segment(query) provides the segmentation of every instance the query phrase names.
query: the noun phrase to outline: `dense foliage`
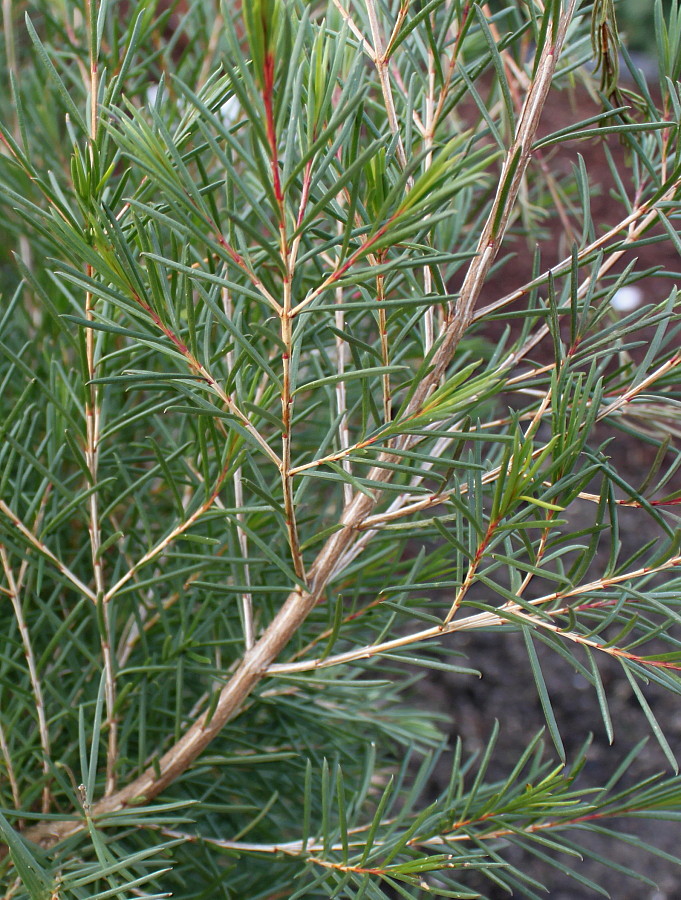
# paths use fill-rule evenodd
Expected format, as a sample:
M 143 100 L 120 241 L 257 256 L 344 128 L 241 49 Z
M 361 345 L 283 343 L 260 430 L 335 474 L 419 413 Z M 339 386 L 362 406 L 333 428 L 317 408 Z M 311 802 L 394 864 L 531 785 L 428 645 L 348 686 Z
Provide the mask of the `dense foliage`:
M 636 248 L 678 238 L 681 9 L 656 6 L 660 84 L 648 87 L 632 65 L 630 86 L 623 88 L 615 8 L 610 0 L 521 0 L 489 6 L 460 0 L 367 0 L 158 3 L 140 0 L 5 0 L 0 119 L 0 200 L 4 233 L 0 343 L 0 619 L 0 828 L 7 844 L 0 866 L 6 898 L 364 898 L 473 897 L 505 887 L 514 897 L 539 897 L 542 889 L 515 860 L 518 846 L 573 874 L 580 889 L 597 890 L 580 872 L 580 856 L 594 856 L 590 835 L 618 829 L 621 816 L 680 817 L 681 789 L 675 756 L 645 695 L 650 681 L 681 694 L 679 538 L 679 305 L 671 271 L 666 300 L 626 313 L 612 307 L 621 289 L 651 275 L 636 263 Z M 479 756 L 443 744 L 436 713 L 409 699 L 420 666 L 476 678 L 456 640 L 475 630 L 522 636 L 547 725 L 500 781 L 486 775 L 505 723 Z M 616 660 L 672 770 L 637 784 L 615 746 L 607 784 L 586 778 L 589 745 L 569 760 L 542 670 L 540 644 L 590 683 L 608 736 L 615 734 L 601 660 Z M 624 144 L 628 170 L 611 163 L 612 225 L 591 218 L 594 185 L 578 149 L 585 139 Z M 610 441 L 623 432 L 652 448 L 650 470 L 630 485 L 611 459 Z M 512 254 L 531 258 L 527 283 L 480 299 L 492 275 L 497 286 Z M 623 505 L 640 515 L 641 547 L 627 555 L 617 534 Z M 541 123 L 546 104 L 574 105 L 574 124 L 551 134 Z M 452 774 L 448 788 L 434 801 L 429 776 L 443 753 Z M 570 172 L 552 166 L 558 146 L 571 154 Z M 565 258 L 547 251 L 556 220 Z M 589 94 L 600 106 L 581 115 L 575 98 Z

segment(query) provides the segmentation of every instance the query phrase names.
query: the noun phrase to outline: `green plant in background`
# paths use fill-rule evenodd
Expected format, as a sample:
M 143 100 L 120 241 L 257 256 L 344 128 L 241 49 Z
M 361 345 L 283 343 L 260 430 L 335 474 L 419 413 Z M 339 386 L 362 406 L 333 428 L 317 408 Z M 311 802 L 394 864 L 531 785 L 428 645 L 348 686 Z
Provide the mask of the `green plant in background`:
M 655 45 L 650 43 L 651 34 L 650 29 L 652 22 L 652 4 L 641 3 L 630 0 L 620 0 L 618 8 L 618 15 L 621 20 L 622 27 L 627 30 L 629 40 L 628 44 L 633 44 L 653 50 Z
M 627 46 L 634 49 L 643 51 L 655 57 L 657 48 L 655 38 L 654 13 L 655 3 L 636 0 L 617 0 L 617 15 L 627 39 Z M 662 10 L 666 17 L 675 6 L 667 0 L 663 0 Z
M 0 868 L 6 898 L 474 897 L 471 879 L 533 898 L 541 888 L 507 852 L 525 847 L 596 891 L 579 871 L 593 834 L 616 829 L 622 815 L 679 818 L 681 782 L 675 774 L 623 783 L 635 755 L 613 758 L 611 779 L 601 786 L 580 777 L 589 749 L 568 760 L 536 650 L 542 642 L 584 677 L 596 693 L 608 736 L 616 732 L 599 666 L 605 657 L 617 661 L 674 773 L 677 761 L 644 694 L 649 681 L 680 693 L 678 494 L 670 481 L 679 468 L 679 306 L 675 288 L 662 303 L 617 316 L 609 305 L 616 291 L 646 274 L 616 262 L 650 240 L 677 243 L 680 18 L 675 2 L 659 36 L 662 74 L 657 102 L 637 74 L 635 111 L 611 106 L 551 135 L 538 131 L 548 96 L 584 78 L 583 62 L 616 58 L 617 28 L 608 4 L 558 0 L 501 4 L 499 11 L 460 0 L 306 3 L 293 0 L 178 4 L 6 0 L 0 175 L 5 244 L 1 352 L 0 543 L 3 648 L 0 654 L 0 825 L 6 845 Z M 457 636 L 476 630 L 522 634 L 547 725 L 501 782 L 486 777 L 497 734 L 479 759 L 442 745 L 435 714 L 408 704 L 415 665 L 475 675 L 457 653 Z M 590 176 L 577 156 L 569 179 L 551 169 L 551 147 L 610 134 L 627 144 L 630 172 L 612 171 L 618 223 L 605 229 L 590 216 Z M 659 448 L 652 470 L 630 486 L 608 458 L 608 442 L 620 430 Z M 509 248 L 536 248 L 531 282 L 482 304 L 480 292 Z M 626 558 L 617 534 L 622 504 L 661 535 Z M 573 249 L 563 261 L 541 258 L 547 209 L 559 212 Z M 444 752 L 451 783 L 435 802 L 428 797 L 430 773 Z

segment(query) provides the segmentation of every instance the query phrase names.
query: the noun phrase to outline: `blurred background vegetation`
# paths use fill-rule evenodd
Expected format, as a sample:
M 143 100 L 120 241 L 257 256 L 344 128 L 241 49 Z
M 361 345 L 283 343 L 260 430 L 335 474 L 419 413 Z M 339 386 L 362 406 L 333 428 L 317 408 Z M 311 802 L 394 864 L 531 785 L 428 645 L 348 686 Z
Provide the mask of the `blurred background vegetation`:
M 627 46 L 633 50 L 655 55 L 655 39 L 653 19 L 653 0 L 620 0 L 616 4 L 616 11 L 620 25 L 625 35 Z M 670 8 L 667 0 L 663 4 L 666 10 Z

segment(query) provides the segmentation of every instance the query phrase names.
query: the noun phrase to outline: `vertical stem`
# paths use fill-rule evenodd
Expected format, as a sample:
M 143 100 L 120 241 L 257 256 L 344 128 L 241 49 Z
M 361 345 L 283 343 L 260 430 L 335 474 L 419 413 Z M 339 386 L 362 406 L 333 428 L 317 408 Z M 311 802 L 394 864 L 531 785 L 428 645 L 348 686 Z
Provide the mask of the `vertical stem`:
M 280 254 L 284 266 L 283 305 L 279 314 L 281 335 L 284 348 L 282 355 L 282 387 L 281 398 L 282 420 L 282 458 L 280 467 L 288 541 L 295 573 L 304 581 L 305 574 L 295 515 L 291 469 L 291 425 L 293 406 L 291 385 L 292 325 L 292 285 L 296 254 L 300 238 L 290 247 L 287 235 L 285 201 L 280 179 L 277 135 L 274 111 L 275 57 L 269 48 L 264 59 L 263 84 L 263 98 L 266 121 L 266 129 L 269 146 L 273 185 L 279 217 Z M 304 211 L 309 183 L 310 166 L 308 165 L 304 182 L 303 196 L 300 207 L 299 220 Z
M 384 46 L 374 0 L 365 0 L 371 30 L 374 49 L 374 61 L 380 82 L 391 133 L 398 136 L 397 157 L 403 168 L 407 165 L 406 155 L 399 131 L 399 127 L 389 75 L 389 63 Z M 434 114 L 435 71 L 433 51 L 428 49 L 428 93 L 426 99 L 426 110 L 424 139 L 427 151 L 424 168 L 428 169 L 432 161 Z M 434 311 L 430 307 L 425 310 L 424 321 L 424 349 L 428 354 L 434 342 Z M 379 322 L 384 365 L 388 365 L 387 356 L 387 334 L 385 328 L 385 310 L 379 312 Z M 385 399 L 390 396 L 389 376 L 385 375 L 383 379 L 384 415 L 386 423 L 390 420 L 389 407 Z M 424 288 L 426 295 L 432 291 L 432 277 L 429 267 L 424 267 Z M 406 13 L 407 6 L 402 6 L 393 34 L 397 33 L 400 23 Z M 413 180 L 410 176 L 407 183 L 407 191 L 413 186 Z M 445 324 L 441 320 L 440 327 Z
M 14 20 L 13 0 L 2 0 L 2 14 L 6 56 L 8 72 L 14 76 L 15 84 L 19 85 L 19 73 L 17 67 Z M 33 269 L 33 258 L 31 244 L 26 234 L 22 232 L 19 236 L 19 254 L 22 261 L 29 271 Z M 31 296 L 30 305 L 30 312 L 31 320 L 37 328 L 42 322 L 42 311 L 33 301 Z M 12 107 L 12 132 L 17 143 L 21 144 L 21 136 L 16 108 Z
M 23 645 L 36 707 L 40 739 L 43 755 L 42 769 L 45 779 L 42 794 L 42 811 L 48 814 L 50 807 L 50 794 L 48 782 L 50 771 L 49 761 L 50 757 L 50 744 L 45 712 L 44 700 L 29 632 L 24 618 L 21 600 L 19 594 L 20 590 L 9 563 L 6 548 L 0 544 L 0 559 L 8 585 L 9 593 Z M 9 762 L 9 755 L 5 753 L 5 746 L 3 746 L 3 754 L 8 762 L 8 771 L 11 775 L 11 768 Z M 11 780 L 13 796 L 15 796 L 16 782 Z M 4 745 L 4 734 L 2 740 Z
M 490 520 L 487 531 L 480 541 L 475 555 L 470 563 L 464 580 L 458 591 L 451 607 L 443 621 L 444 626 L 448 625 L 458 610 L 473 581 L 491 540 L 504 515 L 503 511 L 494 518 Z M 527 428 L 524 433 L 524 442 L 532 439 L 541 424 L 544 415 L 551 402 L 553 388 L 549 388 Z M 530 580 L 526 579 L 518 595 L 525 589 Z M 512 465 L 512 458 L 508 463 L 508 470 Z
M 435 69 L 433 50 L 429 48 L 428 59 L 429 66 L 428 77 L 428 92 L 426 98 L 425 131 L 424 140 L 427 151 L 425 162 L 426 170 L 431 166 L 432 160 L 434 117 Z M 434 310 L 430 305 L 426 310 L 424 317 L 424 353 L 429 354 L 434 342 Z M 425 266 L 423 271 L 424 277 L 424 292 L 427 296 L 432 290 L 432 275 L 429 266 Z M 440 327 L 444 324 L 441 320 Z
M 247 590 L 242 593 L 241 602 L 243 621 L 245 649 L 249 650 L 254 644 L 253 606 L 251 592 Z M 243 566 L 245 584 L 250 588 L 250 567 L 248 561 L 248 539 L 245 530 L 241 527 L 244 520 L 244 513 L 240 511 L 237 515 L 237 535 L 241 553 L 244 561 Z M 238 466 L 235 472 L 233 480 L 234 486 L 235 504 L 238 508 L 242 508 L 244 503 L 243 496 L 242 467 Z
M 268 141 L 270 148 L 270 158 L 274 193 L 280 211 L 280 227 L 284 226 L 284 219 L 283 196 L 279 168 L 278 148 L 274 110 L 274 93 L 275 61 L 272 52 L 268 50 L 264 63 L 264 89 L 263 96 L 266 118 L 266 129 Z
M 383 41 L 374 0 L 365 0 L 372 36 L 374 51 L 374 60 L 379 78 L 390 129 L 392 134 L 397 136 L 397 145 L 396 152 L 398 160 L 403 168 L 407 165 L 406 155 L 399 131 L 399 126 L 393 98 L 388 69 L 388 62 L 385 56 Z
M 381 306 L 378 311 L 378 316 L 380 339 L 382 365 L 387 367 L 389 364 L 389 352 L 386 309 Z M 390 377 L 388 373 L 384 373 L 382 377 L 383 397 L 383 411 L 384 421 L 387 425 L 391 420 L 391 394 Z M 377 302 L 382 303 L 385 298 L 384 281 L 385 277 L 383 273 L 376 275 L 376 296 Z M 382 255 L 378 255 L 377 262 L 380 266 L 384 261 Z
M 224 33 L 226 27 L 224 17 L 219 11 L 215 18 L 202 65 L 196 84 L 200 87 L 204 85 L 215 65 L 216 57 L 216 53 L 221 35 Z
M 281 471 L 287 532 L 295 572 L 303 581 L 306 577 L 297 529 L 293 493 L 293 477 L 290 473 L 291 465 L 291 426 L 293 407 L 293 400 L 291 390 L 291 374 L 290 370 L 292 349 L 291 283 L 293 274 L 289 269 L 286 274 L 284 285 L 284 300 L 281 321 L 281 335 L 284 346 L 282 357 L 282 389 L 281 398 L 283 433 L 282 438 L 282 458 Z
M 241 609 L 244 633 L 244 642 L 247 650 L 254 646 L 253 610 L 251 591 L 244 591 L 241 597 Z M 242 526 L 244 519 L 244 512 L 237 512 L 237 533 L 240 550 L 244 561 L 243 568 L 245 584 L 250 588 L 250 567 L 248 563 L 248 537 Z M 233 479 L 235 502 L 237 508 L 243 507 L 243 492 L 242 467 L 238 466 L 234 473 Z M 231 321 L 233 317 L 233 309 L 231 296 L 227 288 L 222 288 L 222 300 L 225 313 Z M 234 350 L 230 350 L 227 354 L 227 365 L 230 370 L 234 364 Z
M 112 650 L 113 644 L 111 607 L 105 600 L 106 590 L 101 552 L 101 530 L 98 495 L 94 490 L 89 497 L 89 530 L 92 561 L 97 602 L 102 604 L 103 633 L 101 637 L 102 654 L 105 671 L 105 694 L 107 713 L 108 736 L 105 795 L 112 794 L 116 787 L 115 767 L 117 756 L 117 723 L 114 715 L 115 695 L 115 676 Z M 96 485 L 98 476 L 99 440 L 101 426 L 101 406 L 99 388 L 91 383 L 96 373 L 96 350 L 94 329 L 86 328 L 86 361 L 89 383 L 86 387 L 85 409 L 86 417 L 86 438 L 85 457 L 92 486 Z M 99 84 L 98 63 L 92 38 L 96 26 L 97 0 L 86 0 L 86 23 L 90 48 L 89 85 L 90 102 L 89 129 L 91 163 L 94 163 L 98 123 L 98 100 Z M 87 291 L 85 298 L 85 318 L 90 322 L 94 320 L 95 300 L 91 291 Z M 94 273 L 92 266 L 86 265 L 87 278 L 92 278 Z
M 0 750 L 4 761 L 7 774 L 7 778 L 9 782 L 15 809 L 19 810 L 21 807 L 21 799 L 18 787 L 18 783 L 15 774 L 5 733 L 0 722 Z M 18 827 L 22 827 L 20 823 Z
M 459 25 L 454 42 L 453 48 L 444 82 L 439 97 L 437 107 L 434 113 L 431 128 L 431 136 L 433 131 L 441 117 L 450 88 L 455 68 L 458 61 L 462 38 L 467 20 L 472 11 L 472 4 L 469 0 L 465 0 L 460 16 Z
M 16 53 L 14 27 L 13 12 L 13 0 L 2 0 L 3 25 L 7 64 L 8 71 L 12 73 L 16 76 Z
M 345 381 L 342 377 L 344 373 L 347 360 L 347 344 L 339 334 L 335 336 L 337 373 L 340 377 L 335 387 L 337 413 L 339 417 L 339 438 L 340 448 L 350 447 L 350 434 L 347 415 L 347 398 Z M 343 288 L 338 286 L 335 290 L 336 308 L 334 314 L 335 326 L 340 331 L 344 331 L 345 321 L 343 306 Z M 351 503 L 353 496 L 353 489 L 351 484 L 346 482 L 343 486 L 343 498 L 345 508 Z M 342 468 L 351 474 L 351 464 L 346 455 L 342 461 Z M 337 224 L 338 234 L 342 236 L 343 226 L 340 220 Z M 338 201 L 342 205 L 342 195 Z

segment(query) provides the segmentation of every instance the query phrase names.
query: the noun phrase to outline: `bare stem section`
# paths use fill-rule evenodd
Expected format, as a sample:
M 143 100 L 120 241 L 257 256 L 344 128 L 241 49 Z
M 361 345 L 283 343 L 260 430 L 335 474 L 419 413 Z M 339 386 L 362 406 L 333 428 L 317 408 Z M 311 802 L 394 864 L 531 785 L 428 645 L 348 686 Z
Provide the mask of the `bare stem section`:
M 390 129 L 397 140 L 397 156 L 402 167 L 407 167 L 407 161 L 401 134 L 393 96 L 388 67 L 388 60 L 385 53 L 383 37 L 376 6 L 374 0 L 366 0 L 366 5 L 372 37 L 374 60 L 379 78 Z
M 282 393 L 281 398 L 282 420 L 282 460 L 281 473 L 288 540 L 295 572 L 302 582 L 306 580 L 305 570 L 299 538 L 293 492 L 293 477 L 291 473 L 291 458 L 293 399 L 291 388 L 291 358 L 293 351 L 290 284 L 292 279 L 289 273 L 284 286 L 284 301 L 281 322 L 281 334 L 283 346 L 282 361 Z
M 16 810 L 21 810 L 21 796 L 19 786 L 12 759 L 10 748 L 4 728 L 0 724 L 0 753 L 2 753 L 2 760 L 5 767 L 7 779 L 9 783 L 13 802 Z M 23 823 L 20 819 L 19 827 L 23 827 Z
M 252 595 L 249 591 L 244 591 L 241 601 L 244 633 L 244 642 L 246 649 L 250 649 L 254 642 L 253 602 Z M 250 586 L 250 567 L 248 562 L 249 552 L 248 535 L 243 527 L 245 520 L 245 514 L 241 510 L 236 516 L 238 526 L 238 540 L 243 559 L 243 572 L 246 585 Z M 235 467 L 233 481 L 234 495 L 237 508 L 242 508 L 244 503 L 242 468 L 240 465 Z M 234 313 L 231 296 L 228 290 L 223 288 L 222 293 L 223 308 L 227 316 L 232 320 Z M 227 363 L 230 371 L 234 365 L 235 357 L 234 351 L 230 350 L 227 356 Z
M 12 75 L 15 85 L 19 83 L 19 71 L 17 66 L 15 14 L 14 0 L 2 0 L 2 13 L 3 31 L 8 72 Z M 30 272 L 33 267 L 33 256 L 30 242 L 26 234 L 21 234 L 19 238 L 19 247 L 21 258 L 27 268 Z M 12 130 L 15 140 L 19 140 L 21 136 L 17 111 L 13 108 L 13 115 Z M 38 306 L 31 301 L 31 316 L 35 325 L 40 324 L 42 314 Z
M 378 312 L 378 322 L 382 365 L 387 368 L 390 363 L 389 340 L 386 309 L 383 305 L 385 298 L 385 275 L 381 272 L 376 277 L 376 300 L 380 304 Z M 390 379 L 389 373 L 385 372 L 382 377 L 383 399 L 383 419 L 387 425 L 392 419 L 392 403 Z M 383 261 L 379 255 L 377 262 L 381 266 Z
M 283 300 L 280 318 L 280 330 L 282 345 L 282 381 L 281 402 L 282 424 L 282 449 L 281 474 L 288 541 L 295 573 L 303 584 L 307 580 L 299 536 L 294 498 L 294 487 L 291 457 L 294 399 L 292 391 L 293 323 L 293 310 L 292 291 L 298 253 L 302 237 L 300 231 L 290 244 L 288 239 L 284 195 L 280 201 L 279 231 L 280 235 L 280 253 L 285 272 L 283 286 Z M 298 208 L 296 223 L 300 229 L 309 198 L 311 170 L 309 164 L 304 171 L 301 197 Z M 276 135 L 273 128 L 273 164 L 278 168 L 278 159 L 276 147 Z
M 336 369 L 339 378 L 335 387 L 336 409 L 339 421 L 338 432 L 340 447 L 350 447 L 350 431 L 348 422 L 347 393 L 344 378 L 348 357 L 347 343 L 339 333 L 335 337 Z M 335 295 L 336 309 L 334 313 L 334 322 L 338 332 L 343 332 L 345 327 L 345 315 L 343 307 L 344 288 L 336 288 Z M 351 483 L 344 483 L 343 488 L 343 501 L 346 506 L 352 500 L 353 492 Z M 351 464 L 346 455 L 342 460 L 343 469 L 350 475 L 352 469 Z M 343 234 L 339 222 L 337 229 L 339 237 Z M 343 198 L 341 194 L 338 202 L 342 205 Z
M 0 559 L 7 584 L 10 598 L 21 637 L 33 691 L 43 756 L 42 769 L 45 782 L 42 793 L 42 812 L 47 813 L 50 809 L 51 800 L 49 784 L 51 757 L 49 731 L 47 723 L 43 693 L 30 635 L 24 615 L 21 595 L 22 583 L 26 570 L 26 566 L 21 567 L 19 579 L 15 579 L 10 563 L 6 548 L 0 544 Z M 13 795 L 19 809 L 17 780 L 10 763 L 7 767 Z M 5 760 L 11 759 L 6 749 L 6 740 L 3 734 L 0 740 Z
M 0 511 L 15 527 L 25 540 L 49 560 L 60 574 L 80 593 L 87 597 L 92 601 L 96 603 L 96 596 L 90 588 L 86 585 L 37 537 L 4 501 L 0 499 Z
M 498 612 L 491 613 L 485 612 L 452 621 L 445 625 L 436 626 L 396 638 L 327 657 L 288 663 L 274 663 L 269 670 L 270 674 L 293 674 L 345 664 L 406 648 L 425 641 L 434 640 L 445 634 L 482 629 L 506 624 L 516 616 L 524 617 L 536 627 L 559 633 L 562 637 L 612 656 L 626 655 L 631 659 L 640 660 L 638 656 L 586 637 L 555 624 L 546 618 L 569 615 L 570 605 L 543 609 L 559 600 L 566 600 L 600 591 L 617 584 L 669 570 L 680 564 L 681 556 L 676 556 L 655 567 L 644 567 L 609 578 L 600 579 L 564 592 L 553 592 L 530 601 L 530 605 L 543 610 L 544 616 L 529 614 L 522 605 L 510 601 L 500 607 Z M 655 664 L 660 667 L 679 668 L 678 664 L 661 661 Z
M 105 794 L 111 794 L 116 788 L 116 764 L 118 756 L 118 725 L 114 712 L 116 697 L 116 680 L 113 653 L 113 618 L 105 600 L 106 590 L 98 493 L 95 489 L 89 495 L 89 531 L 95 590 L 98 604 L 103 604 L 101 615 L 103 631 L 101 638 L 102 657 L 105 671 L 105 692 L 108 738 Z M 99 387 L 94 382 L 97 367 L 96 332 L 92 327 L 85 330 L 85 347 L 88 382 L 86 387 L 85 410 L 86 437 L 85 456 L 91 485 L 96 485 L 98 480 L 101 422 L 102 411 Z M 94 171 L 99 119 L 99 75 L 96 42 L 90 39 L 89 91 L 90 105 L 89 114 L 90 162 Z M 98 10 L 97 0 L 86 0 L 85 9 L 88 34 L 95 35 Z M 96 301 L 91 291 L 87 291 L 85 298 L 85 317 L 88 322 L 94 322 Z M 89 264 L 86 268 L 87 279 L 92 279 L 95 270 Z

